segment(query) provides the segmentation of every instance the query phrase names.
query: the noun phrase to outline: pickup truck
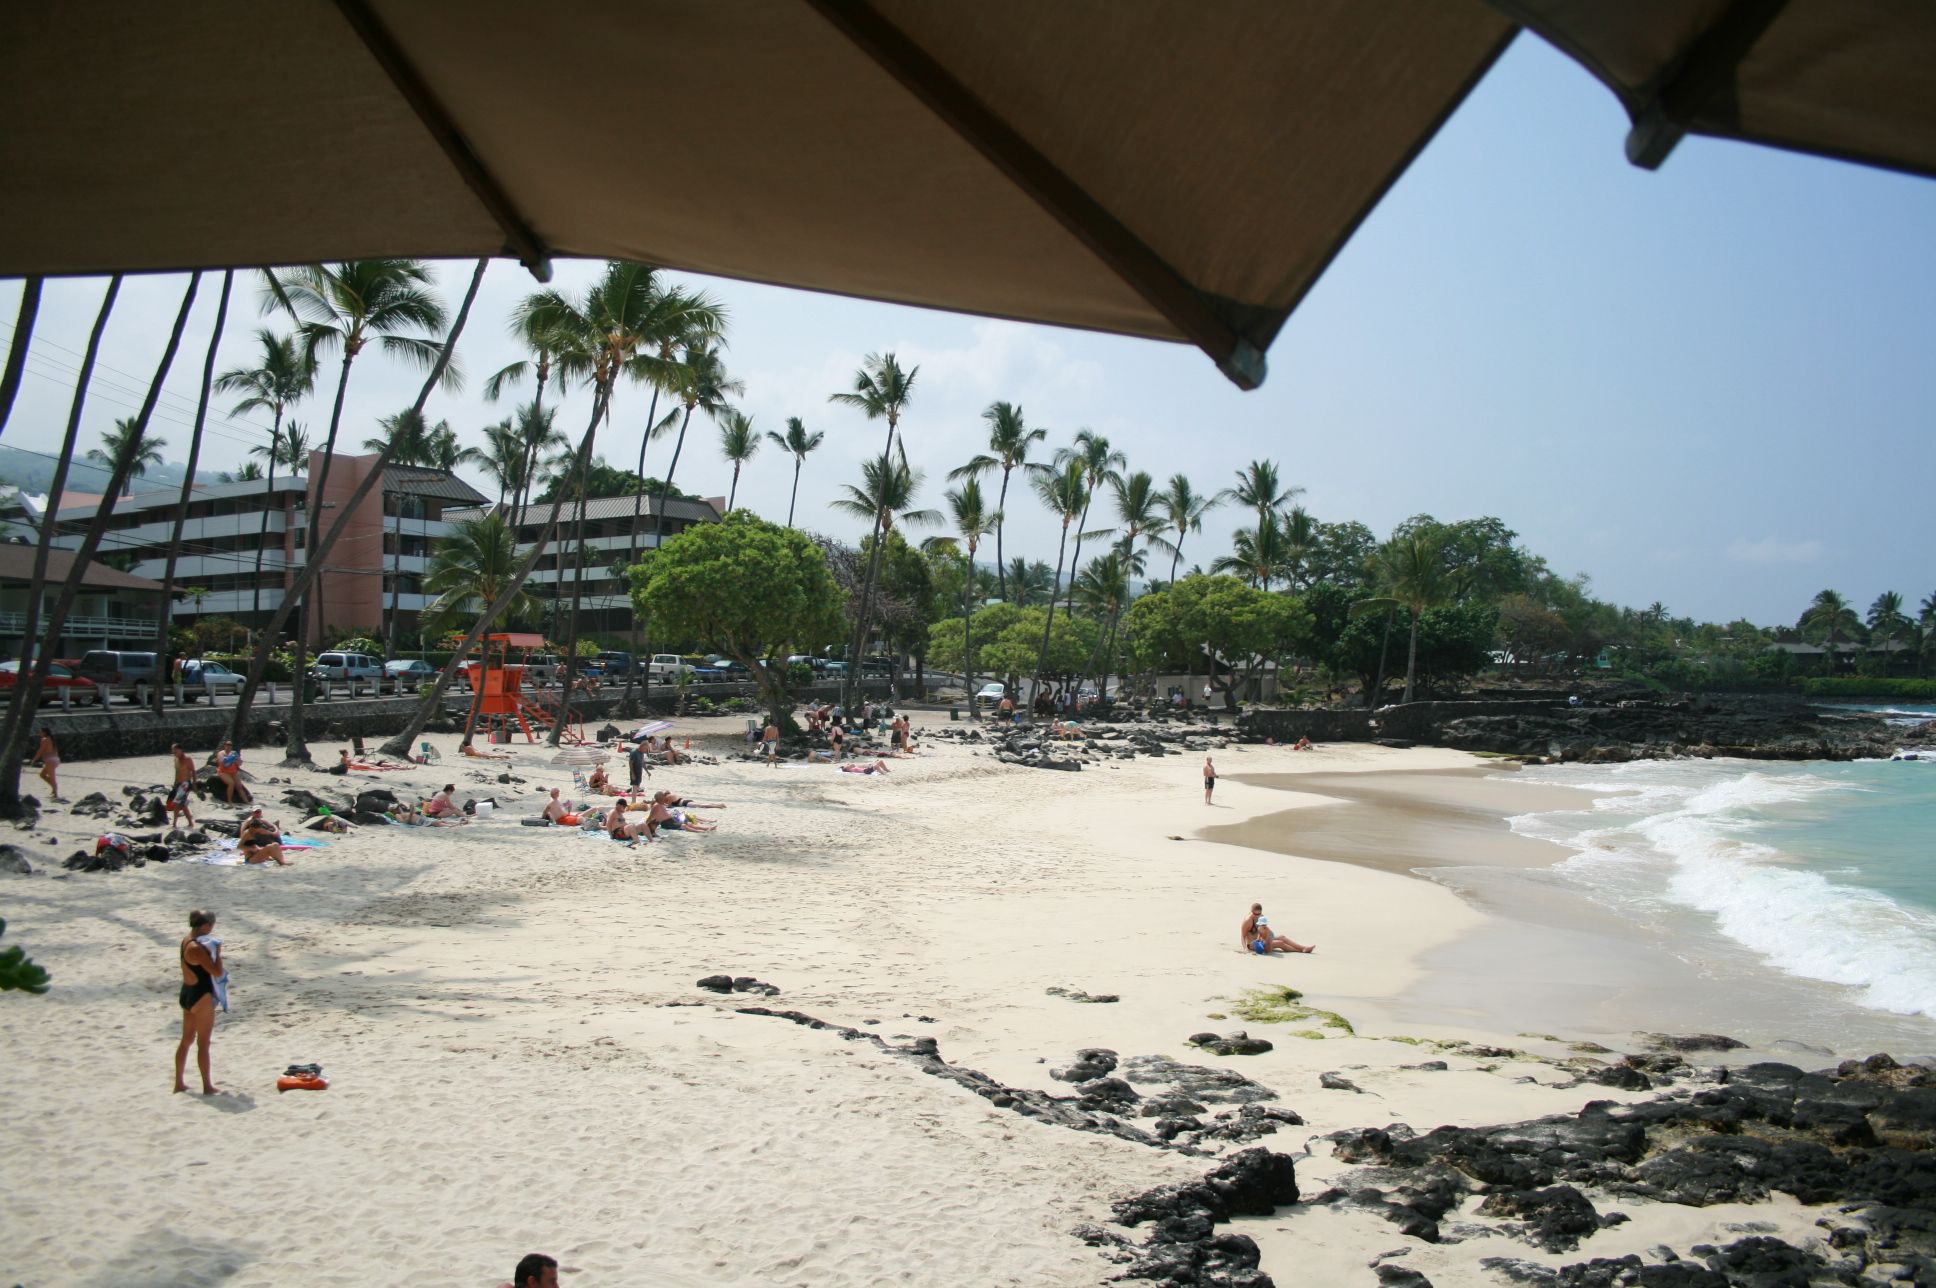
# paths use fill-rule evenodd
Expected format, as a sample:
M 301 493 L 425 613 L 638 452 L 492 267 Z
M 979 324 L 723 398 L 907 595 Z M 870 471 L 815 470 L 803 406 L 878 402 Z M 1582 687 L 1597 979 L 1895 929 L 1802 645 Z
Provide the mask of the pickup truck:
M 691 675 L 694 669 L 690 664 L 686 663 L 680 654 L 656 654 L 651 657 L 648 667 L 649 675 L 652 681 L 670 683 L 683 675 Z

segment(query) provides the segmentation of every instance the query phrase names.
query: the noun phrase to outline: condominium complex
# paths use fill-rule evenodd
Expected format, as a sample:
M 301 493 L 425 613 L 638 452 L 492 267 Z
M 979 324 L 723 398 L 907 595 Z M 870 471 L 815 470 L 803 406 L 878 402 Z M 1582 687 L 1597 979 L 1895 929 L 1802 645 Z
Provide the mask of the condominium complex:
M 316 452 L 305 475 L 194 487 L 176 561 L 174 622 L 182 626 L 200 617 L 225 616 L 252 628 L 266 624 L 306 561 L 305 528 L 312 506 L 320 505 L 322 530 L 326 532 L 378 461 L 375 454 L 333 457 L 321 497 L 314 486 L 324 453 Z M 448 471 L 391 465 L 355 510 L 331 553 L 311 599 L 310 643 L 321 642 L 326 627 L 378 634 L 394 589 L 402 628 L 412 632 L 428 599 L 420 587 L 434 541 L 451 531 L 447 511 L 477 506 L 486 498 Z M 113 513 L 96 560 L 124 565 L 135 576 L 159 581 L 163 576 L 180 492 L 172 487 L 118 498 L 62 496 L 53 516 L 55 547 L 78 549 L 89 522 L 104 504 Z
M 575 580 L 583 579 L 579 588 L 581 633 L 614 634 L 629 630 L 633 616 L 628 587 L 617 574 L 633 553 L 654 548 L 659 521 L 656 495 L 597 498 L 586 502 L 582 515 L 569 503 L 560 510 L 559 530 L 534 569 L 528 588 L 547 608 L 541 626 L 547 634 L 562 633 L 561 614 L 568 613 Z M 695 524 L 720 521 L 725 498 L 702 500 L 666 499 L 664 533 L 669 537 Z M 550 503 L 533 503 L 510 511 L 521 555 L 529 551 L 550 517 Z M 463 512 L 447 511 L 448 518 L 463 518 Z M 579 573 L 579 551 L 583 547 L 582 569 Z

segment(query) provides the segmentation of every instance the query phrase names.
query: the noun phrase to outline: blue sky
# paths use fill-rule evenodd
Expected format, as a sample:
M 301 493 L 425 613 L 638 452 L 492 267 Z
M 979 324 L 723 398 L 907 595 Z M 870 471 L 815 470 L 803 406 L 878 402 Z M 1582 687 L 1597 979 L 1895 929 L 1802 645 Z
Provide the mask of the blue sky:
M 937 507 L 945 473 L 985 445 L 980 410 L 996 398 L 1016 402 L 1060 444 L 1085 426 L 1108 436 L 1135 468 L 1219 488 L 1250 458 L 1274 458 L 1320 520 L 1360 519 L 1382 535 L 1408 515 L 1501 516 L 1560 573 L 1587 572 L 1601 597 L 1719 620 L 1792 621 L 1817 589 L 1832 585 L 1862 606 L 1886 588 L 1916 600 L 1936 590 L 1927 501 L 1936 465 L 1930 430 L 1936 399 L 1936 183 L 1741 145 L 1690 139 L 1653 174 L 1624 162 L 1625 116 L 1598 83 L 1533 37 L 1522 37 L 1374 213 L 1278 337 L 1264 388 L 1241 394 L 1193 349 L 716 281 L 697 281 L 732 310 L 729 365 L 748 387 L 740 405 L 765 429 L 794 414 L 828 435 L 801 480 L 801 524 L 852 538 L 855 526 L 826 505 L 880 441 L 879 427 L 827 402 L 869 352 L 892 351 L 921 370 L 904 430 Z M 50 283 L 27 380 L 5 443 L 54 451 L 101 282 Z M 134 410 L 179 298 L 182 278 L 130 279 L 108 335 L 82 441 Z M 511 304 L 534 285 L 515 264 L 494 264 L 462 347 L 469 392 L 431 405 L 469 440 L 509 411 L 477 396 L 484 375 L 518 356 L 502 327 Z M 353 375 L 342 437 L 354 446 L 416 393 L 411 375 L 366 358 Z M 190 334 L 157 421 L 171 461 L 184 455 L 203 341 Z M 681 487 L 724 495 L 730 478 L 711 426 L 696 421 L 677 474 Z M 741 503 L 783 520 L 791 462 L 769 447 L 741 479 Z M 1011 493 L 1008 551 L 1054 561 L 1055 530 L 1038 506 Z M 233 468 L 266 433 L 253 421 L 215 423 L 205 467 Z M 602 453 L 616 464 L 633 460 L 646 407 L 641 395 L 620 401 Z M 244 364 L 257 318 L 253 283 L 233 310 L 220 368 Z M 1221 554 L 1239 515 L 1220 511 L 1185 551 L 1189 563 Z M 0 336 L 15 314 L 18 286 L 0 283 Z M 329 409 L 319 398 L 297 415 L 320 437 Z M 558 284 L 579 286 L 593 266 L 563 264 Z M 575 433 L 589 407 L 573 399 L 559 421 Z M 662 473 L 670 444 L 653 444 L 646 472 Z M 213 278 L 195 314 L 204 328 L 213 311 Z M 446 290 L 461 290 L 466 266 L 448 266 Z

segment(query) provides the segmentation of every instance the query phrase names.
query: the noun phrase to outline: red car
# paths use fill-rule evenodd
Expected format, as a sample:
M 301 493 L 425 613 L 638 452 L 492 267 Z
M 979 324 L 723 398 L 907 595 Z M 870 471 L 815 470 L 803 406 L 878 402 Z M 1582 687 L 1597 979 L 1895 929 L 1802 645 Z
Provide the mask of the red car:
M 73 689 L 70 701 L 74 706 L 87 705 L 98 701 L 99 694 L 93 683 L 78 676 L 70 665 L 57 660 L 51 663 L 41 693 L 41 703 L 59 702 L 61 689 Z M 10 660 L 0 664 L 0 693 L 9 696 L 19 680 L 20 660 Z

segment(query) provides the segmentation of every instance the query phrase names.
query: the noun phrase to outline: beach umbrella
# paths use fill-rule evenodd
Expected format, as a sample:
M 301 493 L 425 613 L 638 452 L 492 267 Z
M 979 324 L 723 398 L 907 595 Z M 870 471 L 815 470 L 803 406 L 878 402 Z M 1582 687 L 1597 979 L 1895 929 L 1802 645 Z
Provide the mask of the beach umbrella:
M 672 721 L 653 721 L 640 726 L 631 737 L 635 741 L 667 731 L 674 727 Z
M 543 278 L 554 256 L 606 257 L 876 299 L 1194 343 L 1244 388 L 1264 378 L 1264 353 L 1293 308 L 1523 25 L 1540 33 L 1607 83 L 1633 118 L 1635 159 L 1656 165 L 1683 133 L 1708 133 L 1935 174 L 1936 6 L 1917 0 L 1492 0 L 1056 0 L 630 0 L 553 0 L 199 0 L 192 5 L 69 0 L 0 6 L 0 275 L 191 269 L 377 256 L 515 256 Z
M 610 752 L 594 743 L 562 748 L 552 759 L 550 763 L 555 766 L 585 766 L 601 764 L 610 758 Z

